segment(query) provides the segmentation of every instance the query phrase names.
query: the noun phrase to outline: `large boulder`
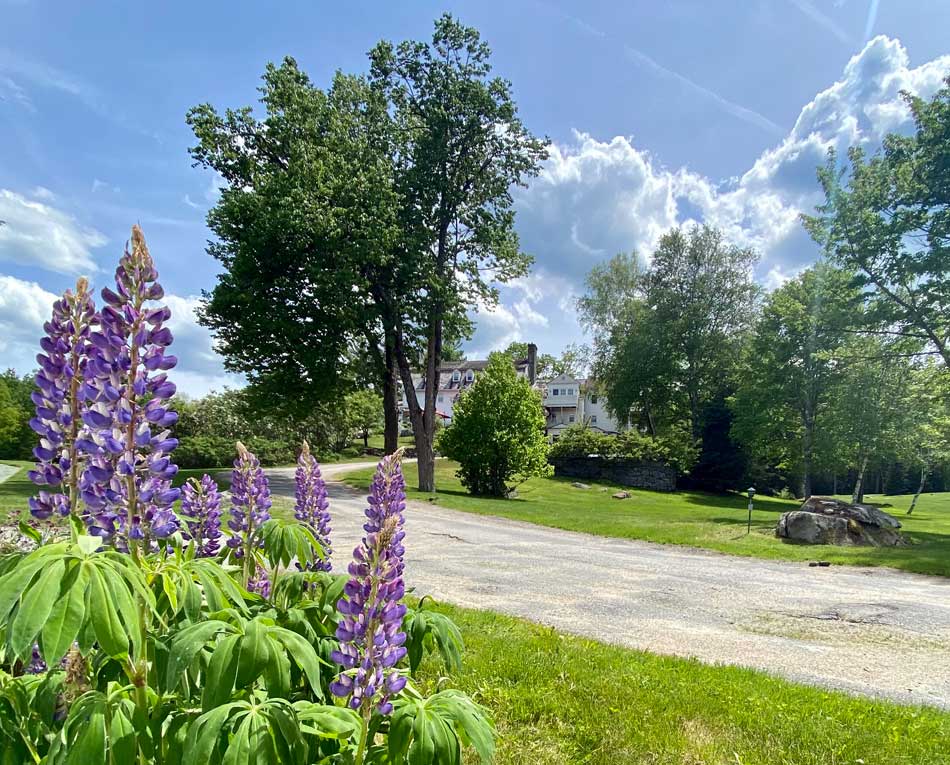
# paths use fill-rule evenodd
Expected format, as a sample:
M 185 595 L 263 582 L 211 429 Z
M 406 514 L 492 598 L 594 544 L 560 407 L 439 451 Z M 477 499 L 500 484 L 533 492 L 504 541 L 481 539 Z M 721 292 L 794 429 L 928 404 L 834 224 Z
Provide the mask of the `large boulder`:
M 876 507 L 865 504 L 852 504 L 829 497 L 812 496 L 798 510 L 785 513 L 781 516 L 776 529 L 776 536 L 784 541 L 811 544 L 826 544 L 850 546 L 858 545 L 869 546 L 893 546 L 905 544 L 907 540 L 897 531 L 901 526 L 899 521 Z

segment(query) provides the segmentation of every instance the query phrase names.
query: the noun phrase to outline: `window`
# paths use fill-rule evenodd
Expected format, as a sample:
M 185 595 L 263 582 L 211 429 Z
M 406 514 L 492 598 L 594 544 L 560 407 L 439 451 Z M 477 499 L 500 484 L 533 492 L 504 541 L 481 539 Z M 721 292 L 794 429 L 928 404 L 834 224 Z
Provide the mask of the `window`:
M 452 381 L 454 382 L 458 382 L 461 378 L 460 372 L 458 370 L 454 370 L 452 374 Z
M 569 417 L 569 421 L 570 423 L 574 423 L 575 421 L 575 417 L 574 415 L 570 415 Z
M 596 395 L 592 395 L 591 394 L 590 399 L 591 404 L 597 404 L 597 397 Z
M 567 391 L 567 395 L 574 395 L 574 389 L 572 388 L 568 388 Z
M 552 392 L 552 395 L 557 396 L 559 395 L 559 389 L 555 388 L 554 388 Z
M 591 418 L 591 422 L 592 424 L 596 424 L 597 422 L 597 417 L 596 415 L 592 415 Z
M 468 370 L 466 374 L 466 379 L 469 383 L 470 382 L 474 380 L 474 373 L 472 370 Z
M 437 400 L 440 404 L 441 403 L 444 401 L 444 396 L 442 395 L 438 395 Z

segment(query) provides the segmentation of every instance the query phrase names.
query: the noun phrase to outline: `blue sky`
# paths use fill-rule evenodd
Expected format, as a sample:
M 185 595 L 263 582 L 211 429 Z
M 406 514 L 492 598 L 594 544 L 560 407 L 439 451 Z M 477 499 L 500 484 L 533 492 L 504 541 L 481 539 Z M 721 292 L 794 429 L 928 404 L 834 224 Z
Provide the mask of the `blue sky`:
M 532 340 L 554 354 L 570 341 L 583 341 L 572 307 L 589 267 L 623 249 L 648 254 L 663 230 L 689 221 L 708 221 L 762 254 L 757 277 L 770 288 L 809 264 L 818 254 L 796 219 L 818 201 L 815 170 L 828 148 L 858 143 L 874 150 L 886 132 L 908 129 L 908 116 L 897 95 L 902 88 L 930 96 L 950 69 L 950 3 L 940 0 L 690 0 L 579 3 L 562 0 L 483 0 L 472 2 L 92 3 L 0 0 L 0 221 L 0 357 L 0 366 L 28 370 L 53 297 L 85 273 L 100 285 L 107 281 L 132 223 L 142 224 L 170 297 L 181 388 L 195 395 L 230 382 L 205 330 L 196 325 L 192 312 L 201 290 L 212 287 L 218 264 L 203 252 L 209 234 L 203 219 L 217 192 L 215 177 L 192 167 L 186 150 L 193 140 L 183 118 L 188 107 L 207 100 L 219 108 L 251 104 L 265 64 L 292 54 L 318 84 L 326 84 L 335 70 L 364 71 L 366 51 L 379 39 L 427 38 L 434 18 L 446 9 L 479 29 L 493 48 L 496 70 L 512 81 L 523 119 L 533 131 L 552 138 L 552 153 L 540 177 L 517 195 L 522 246 L 537 259 L 531 276 L 503 289 L 501 306 L 478 315 L 469 355 L 480 355 L 513 339 Z

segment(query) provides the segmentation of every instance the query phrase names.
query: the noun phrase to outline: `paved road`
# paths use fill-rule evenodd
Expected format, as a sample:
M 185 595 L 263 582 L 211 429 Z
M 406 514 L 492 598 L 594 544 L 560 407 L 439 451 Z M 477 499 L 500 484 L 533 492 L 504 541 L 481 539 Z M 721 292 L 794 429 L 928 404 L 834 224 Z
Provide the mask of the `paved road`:
M 635 648 L 766 670 L 794 680 L 910 703 L 923 703 L 950 708 L 950 580 L 880 569 L 849 567 L 811 568 L 801 564 L 736 557 L 689 548 L 591 536 L 492 517 L 472 515 L 414 502 L 406 512 L 407 578 L 419 593 L 467 607 L 490 609 L 522 617 L 565 631 Z M 337 482 L 329 483 L 333 516 L 335 557 L 338 561 L 359 541 L 365 498 Z M 293 470 L 269 470 L 273 493 L 293 497 Z M 327 478 L 363 465 L 326 465 Z

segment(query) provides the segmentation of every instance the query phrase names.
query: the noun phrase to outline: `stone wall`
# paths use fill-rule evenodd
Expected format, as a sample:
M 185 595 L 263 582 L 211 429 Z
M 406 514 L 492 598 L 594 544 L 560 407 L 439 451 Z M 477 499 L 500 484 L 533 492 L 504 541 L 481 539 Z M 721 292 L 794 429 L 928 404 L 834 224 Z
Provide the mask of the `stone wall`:
M 628 459 L 614 459 L 591 456 L 577 456 L 575 457 L 562 457 L 551 460 L 556 476 L 595 480 L 605 480 L 624 486 L 657 491 L 671 492 L 675 490 L 676 471 L 664 463 L 639 461 Z

